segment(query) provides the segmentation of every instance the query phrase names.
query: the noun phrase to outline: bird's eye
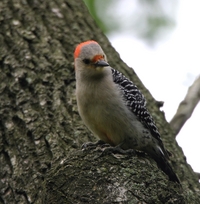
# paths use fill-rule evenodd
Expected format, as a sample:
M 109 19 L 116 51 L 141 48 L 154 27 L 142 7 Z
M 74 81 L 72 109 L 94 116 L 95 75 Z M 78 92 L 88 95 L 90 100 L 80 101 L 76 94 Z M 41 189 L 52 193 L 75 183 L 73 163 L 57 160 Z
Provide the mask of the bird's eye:
M 82 61 L 86 64 L 89 64 L 90 62 L 90 60 L 89 59 L 85 59 Z

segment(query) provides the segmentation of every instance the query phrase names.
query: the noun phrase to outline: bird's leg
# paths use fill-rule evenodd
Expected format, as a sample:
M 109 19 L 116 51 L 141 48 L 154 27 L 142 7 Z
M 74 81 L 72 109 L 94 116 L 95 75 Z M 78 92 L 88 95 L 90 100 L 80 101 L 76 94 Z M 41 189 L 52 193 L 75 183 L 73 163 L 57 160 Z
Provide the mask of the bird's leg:
M 112 147 L 114 146 L 108 146 L 108 147 L 106 146 L 103 151 L 101 155 L 102 156 L 112 153 L 117 153 L 122 154 L 131 155 L 135 154 L 135 150 L 131 149 L 129 149 L 125 150 L 121 148 L 123 144 L 124 143 L 120 143 L 119 145 Z
M 102 156 L 113 153 L 117 153 L 125 155 L 131 155 L 135 154 L 135 150 L 131 149 L 129 149 L 125 150 L 121 148 L 123 144 L 123 143 L 118 144 L 120 145 L 114 146 L 110 146 L 110 144 L 103 142 L 105 141 L 99 140 L 96 142 L 87 142 L 83 144 L 81 148 L 82 150 L 89 149 L 94 149 L 98 147 L 99 145 L 102 150 L 102 152 L 100 156 Z
M 102 146 L 107 145 L 104 141 L 100 140 L 97 140 L 99 141 L 92 143 L 94 142 L 88 142 L 84 143 L 81 147 L 82 150 L 89 149 L 93 149 L 97 147 L 98 146 Z

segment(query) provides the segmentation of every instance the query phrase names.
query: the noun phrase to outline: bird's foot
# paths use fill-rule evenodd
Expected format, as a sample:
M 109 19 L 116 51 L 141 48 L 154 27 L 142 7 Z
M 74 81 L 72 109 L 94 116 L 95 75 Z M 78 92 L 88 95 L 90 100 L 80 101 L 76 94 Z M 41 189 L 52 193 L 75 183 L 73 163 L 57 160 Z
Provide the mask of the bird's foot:
M 89 149 L 94 149 L 99 146 L 101 147 L 104 146 L 109 145 L 104 142 L 105 141 L 99 140 L 99 141 L 92 143 L 94 142 L 88 142 L 84 143 L 81 147 L 82 150 Z
M 131 155 L 135 155 L 136 153 L 136 151 L 132 149 L 129 149 L 125 150 L 121 148 L 121 147 L 123 143 L 120 144 L 116 146 L 110 146 L 110 144 L 103 142 L 105 141 L 100 140 L 99 141 L 92 143 L 94 142 L 87 142 L 83 144 L 81 148 L 82 150 L 91 149 L 96 149 L 97 147 L 102 151 L 100 157 L 103 156 L 110 154 L 114 154 Z
M 135 150 L 131 149 L 129 149 L 125 150 L 121 148 L 122 144 L 119 144 L 119 145 L 112 147 L 114 146 L 101 146 L 104 148 L 101 154 L 101 156 L 102 156 L 113 153 L 116 154 L 116 153 L 126 155 L 134 155 L 136 154 Z

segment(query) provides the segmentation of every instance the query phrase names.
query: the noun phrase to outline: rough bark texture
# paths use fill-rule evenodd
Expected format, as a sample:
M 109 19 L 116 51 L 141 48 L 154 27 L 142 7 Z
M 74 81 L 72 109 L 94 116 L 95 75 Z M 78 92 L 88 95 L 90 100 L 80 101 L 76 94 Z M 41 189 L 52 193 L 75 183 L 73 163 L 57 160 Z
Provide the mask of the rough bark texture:
M 147 203 L 184 204 L 185 200 L 181 189 L 178 185 L 168 181 L 165 176 L 157 167 L 155 163 L 151 164 L 148 158 L 143 155 L 130 157 L 129 155 L 113 154 L 102 156 L 102 150 L 100 149 L 90 151 L 78 151 L 60 164 L 57 168 L 53 169 L 48 176 L 48 180 L 45 184 L 48 193 L 43 203 L 104 203 L 108 204 L 115 203 Z
M 191 168 L 186 162 L 182 150 L 175 142 L 169 126 L 156 105 L 155 101 L 139 80 L 132 69 L 128 68 L 121 60 L 106 38 L 98 28 L 91 17 L 82 1 L 64 0 L 1 0 L 0 5 L 0 203 L 4 204 L 21 203 L 185 203 L 199 203 L 200 197 L 198 180 Z M 107 155 L 100 157 L 99 149 L 83 151 L 79 148 L 83 142 L 96 140 L 83 124 L 77 112 L 75 96 L 75 81 L 73 63 L 73 55 L 74 47 L 80 42 L 89 39 L 93 39 L 98 41 L 107 54 L 111 65 L 122 72 L 137 84 L 147 98 L 149 109 L 156 121 L 161 133 L 165 146 L 173 153 L 172 164 L 182 182 L 183 191 L 179 186 L 168 181 L 167 177 L 158 169 L 154 161 L 146 156 L 137 156 Z

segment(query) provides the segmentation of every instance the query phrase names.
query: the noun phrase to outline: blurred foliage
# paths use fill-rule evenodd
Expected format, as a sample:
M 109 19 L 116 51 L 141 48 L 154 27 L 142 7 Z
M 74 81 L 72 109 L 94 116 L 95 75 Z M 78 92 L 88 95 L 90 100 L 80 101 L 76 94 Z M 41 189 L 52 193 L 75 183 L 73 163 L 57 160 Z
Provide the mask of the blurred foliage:
M 108 10 L 109 12 L 109 8 L 113 8 L 111 7 L 115 4 L 115 0 L 84 0 L 85 3 L 88 8 L 89 11 L 92 16 L 98 25 L 105 34 L 115 30 L 119 29 L 119 27 L 118 23 L 115 18 L 113 14 L 109 15 Z
M 168 34 L 173 29 L 176 24 L 175 20 L 176 18 L 176 14 L 178 1 L 170 0 L 166 1 L 158 0 L 105 0 L 84 0 L 91 14 L 99 26 L 105 34 L 110 34 L 116 32 L 124 32 L 134 36 L 136 36 L 152 44 L 157 42 Z

